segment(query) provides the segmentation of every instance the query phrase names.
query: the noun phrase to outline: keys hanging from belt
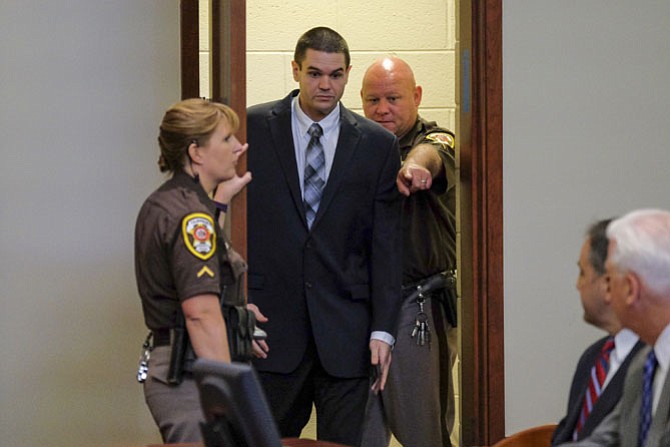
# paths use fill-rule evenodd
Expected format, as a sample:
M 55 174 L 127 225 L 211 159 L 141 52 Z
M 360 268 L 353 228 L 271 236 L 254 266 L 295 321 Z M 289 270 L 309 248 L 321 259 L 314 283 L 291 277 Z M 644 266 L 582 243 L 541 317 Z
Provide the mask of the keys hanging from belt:
M 417 286 L 418 295 L 416 301 L 419 307 L 419 311 L 416 316 L 415 325 L 411 333 L 411 338 L 416 338 L 416 342 L 418 346 L 430 345 L 431 334 L 430 333 L 430 328 L 428 324 L 428 317 L 424 310 L 424 307 L 426 299 L 422 292 L 422 286 Z
M 137 378 L 138 382 L 141 383 L 145 382 L 148 376 L 148 362 L 150 358 L 151 352 L 153 348 L 151 343 L 153 336 L 153 332 L 149 332 L 143 344 L 138 367 Z

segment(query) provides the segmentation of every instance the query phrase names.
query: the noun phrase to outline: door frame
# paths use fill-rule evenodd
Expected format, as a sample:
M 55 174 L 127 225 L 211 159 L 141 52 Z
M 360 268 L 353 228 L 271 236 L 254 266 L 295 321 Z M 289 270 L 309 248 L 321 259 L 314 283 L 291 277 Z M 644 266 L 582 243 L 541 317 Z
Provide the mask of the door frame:
M 459 273 L 461 284 L 461 442 L 463 446 L 490 446 L 505 436 L 504 418 L 504 336 L 502 142 L 502 0 L 461 0 L 457 2 L 458 62 L 457 100 L 458 104 L 457 133 L 460 161 L 461 268 Z M 212 99 L 228 104 L 240 115 L 241 125 L 238 136 L 241 141 L 246 141 L 246 0 L 210 0 L 212 23 L 211 49 L 212 53 Z M 181 0 L 181 31 L 182 98 L 199 96 L 198 54 L 198 0 Z M 231 236 L 233 245 L 246 259 L 246 194 L 240 193 L 231 204 Z M 239 167 L 241 172 L 246 171 L 246 157 L 242 157 Z
M 461 220 L 461 314 L 461 408 L 462 446 L 488 446 L 505 437 L 504 325 L 503 214 L 502 113 L 502 0 L 460 0 L 457 17 L 459 38 L 458 129 L 457 140 L 460 144 Z

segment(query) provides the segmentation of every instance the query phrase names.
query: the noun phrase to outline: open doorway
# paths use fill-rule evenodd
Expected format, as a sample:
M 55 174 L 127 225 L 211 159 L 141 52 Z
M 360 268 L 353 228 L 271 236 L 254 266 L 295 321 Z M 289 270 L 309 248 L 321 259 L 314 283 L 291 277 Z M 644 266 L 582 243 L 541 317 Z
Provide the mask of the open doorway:
M 502 1 L 497 0 L 484 2 L 454 1 L 454 56 L 456 80 L 454 88 L 457 103 L 454 107 L 454 126 L 459 144 L 461 174 L 460 189 L 460 233 L 461 261 L 459 266 L 462 302 L 461 311 L 462 330 L 461 407 L 462 445 L 490 445 L 504 436 L 504 415 L 502 234 Z M 225 98 L 236 110 L 243 112 L 246 106 L 247 68 L 247 11 L 251 11 L 253 3 L 240 0 L 216 1 L 207 2 L 216 30 L 211 41 L 213 68 L 210 83 L 212 90 L 208 96 Z M 233 204 L 233 239 L 236 246 L 243 247 L 245 243 L 245 202 Z M 193 55 L 193 37 L 183 30 L 193 28 L 192 17 L 182 21 L 182 37 L 188 41 L 181 47 L 189 54 L 182 53 L 182 68 L 189 59 L 192 66 L 200 63 Z M 290 78 L 289 61 L 279 59 L 278 66 L 267 70 Z M 196 30 L 198 13 L 197 0 L 183 0 L 182 7 L 195 4 Z M 200 80 L 194 80 L 186 96 L 200 96 L 200 89 L 194 95 L 193 84 L 198 85 Z M 350 80 L 349 94 L 357 92 L 356 81 Z M 183 78 L 193 77 L 182 69 Z M 301 29 L 310 27 L 303 22 Z M 204 64 L 211 58 L 203 58 Z

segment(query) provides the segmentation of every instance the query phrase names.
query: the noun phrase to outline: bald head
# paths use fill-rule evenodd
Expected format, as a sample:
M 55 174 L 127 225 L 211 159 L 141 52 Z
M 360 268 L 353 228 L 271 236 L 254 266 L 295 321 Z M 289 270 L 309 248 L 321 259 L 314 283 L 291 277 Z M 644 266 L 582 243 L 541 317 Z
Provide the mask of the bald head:
M 368 77 L 379 78 L 379 77 L 388 78 L 396 78 L 404 82 L 408 82 L 412 88 L 416 85 L 413 71 L 407 62 L 396 56 L 386 56 L 388 57 L 379 58 L 368 67 L 364 76 L 363 86 L 365 86 L 365 82 Z
M 366 71 L 363 80 L 361 94 L 365 116 L 379 123 L 400 138 L 406 134 L 414 125 L 418 117 L 418 110 L 421 100 L 421 87 L 416 85 L 412 68 L 403 60 L 393 55 L 376 60 Z

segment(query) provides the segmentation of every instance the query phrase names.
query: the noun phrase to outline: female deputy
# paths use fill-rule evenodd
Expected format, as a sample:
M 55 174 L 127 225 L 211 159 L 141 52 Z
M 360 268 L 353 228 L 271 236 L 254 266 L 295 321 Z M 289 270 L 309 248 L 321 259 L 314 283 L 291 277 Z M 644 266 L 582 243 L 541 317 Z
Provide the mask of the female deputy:
M 161 153 L 159 165 L 162 172 L 168 171 L 174 174 L 144 202 L 136 223 L 135 246 L 136 275 L 146 325 L 153 333 L 153 345 L 148 362 L 148 369 L 144 387 L 145 399 L 165 443 L 193 442 L 201 440 L 200 423 L 203 419 L 197 388 L 186 361 L 170 367 L 171 354 L 177 334 L 185 329 L 196 357 L 230 362 L 228 342 L 220 302 L 221 291 L 226 288 L 226 301 L 237 305 L 244 304 L 239 284 L 246 267 L 244 260 L 230 248 L 216 219 L 218 209 L 225 212 L 227 202 L 251 180 L 250 172 L 241 177 L 237 176 L 235 169 L 238 158 L 247 150 L 247 145 L 241 145 L 234 135 L 239 123 L 237 115 L 227 106 L 201 99 L 188 99 L 175 104 L 165 113 L 158 138 Z M 218 203 L 209 198 L 215 189 Z M 174 372 L 183 367 L 183 374 Z

